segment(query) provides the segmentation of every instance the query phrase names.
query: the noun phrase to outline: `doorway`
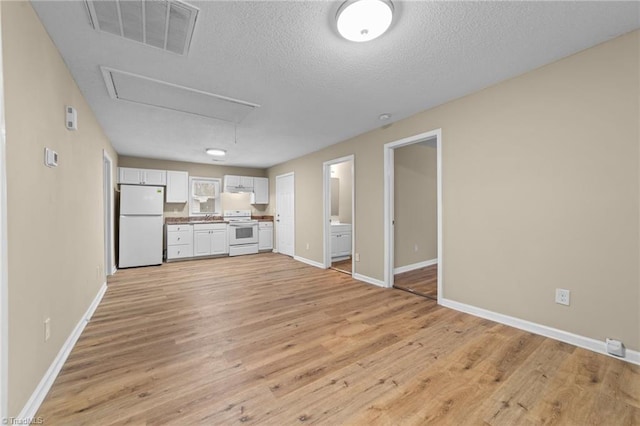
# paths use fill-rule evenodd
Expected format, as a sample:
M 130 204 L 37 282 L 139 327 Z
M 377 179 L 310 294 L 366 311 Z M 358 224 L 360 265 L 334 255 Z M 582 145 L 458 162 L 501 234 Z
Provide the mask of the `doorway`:
M 114 224 L 114 205 L 113 201 L 114 197 L 113 182 L 113 164 L 111 159 L 107 152 L 103 150 L 103 195 L 104 199 L 103 203 L 104 207 L 104 268 L 105 276 L 113 275 L 115 273 Z
M 384 191 L 385 215 L 385 286 L 397 288 L 440 301 L 443 287 L 442 269 L 442 193 L 441 130 L 439 129 L 385 144 L 384 151 L 385 184 Z
M 295 253 L 295 177 L 293 172 L 284 175 L 276 176 L 276 216 L 275 221 L 277 237 L 277 251 L 282 254 L 294 257 Z
M 328 161 L 323 163 L 323 187 L 324 199 L 323 203 L 324 243 L 324 267 L 333 269 L 351 275 L 355 274 L 355 264 L 353 256 L 354 251 L 355 227 L 354 155 L 351 155 Z

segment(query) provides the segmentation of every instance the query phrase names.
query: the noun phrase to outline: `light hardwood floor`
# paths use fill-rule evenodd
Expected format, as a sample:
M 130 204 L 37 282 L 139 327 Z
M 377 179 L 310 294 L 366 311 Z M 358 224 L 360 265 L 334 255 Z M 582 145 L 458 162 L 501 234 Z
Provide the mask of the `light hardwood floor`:
M 416 293 L 434 300 L 437 300 L 437 282 L 438 264 L 433 265 L 402 273 L 394 276 L 394 287 Z
M 247 424 L 290 425 L 306 423 L 336 425 L 492 424 L 632 425 L 640 423 L 640 367 L 486 320 L 437 306 L 435 302 L 398 290 L 381 288 L 355 281 L 348 275 L 330 270 L 320 270 L 275 253 L 165 264 L 161 266 L 119 271 L 109 282 L 109 289 L 38 412 L 45 424 L 58 425 L 162 424 L 205 425 Z

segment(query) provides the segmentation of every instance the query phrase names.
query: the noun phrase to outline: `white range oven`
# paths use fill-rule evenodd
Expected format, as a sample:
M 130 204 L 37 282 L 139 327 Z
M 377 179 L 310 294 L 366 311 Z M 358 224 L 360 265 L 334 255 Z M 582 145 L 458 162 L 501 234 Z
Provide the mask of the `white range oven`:
M 229 256 L 233 256 L 258 253 L 258 221 L 251 219 L 251 210 L 225 210 L 223 214 L 224 219 L 228 221 L 229 243 Z

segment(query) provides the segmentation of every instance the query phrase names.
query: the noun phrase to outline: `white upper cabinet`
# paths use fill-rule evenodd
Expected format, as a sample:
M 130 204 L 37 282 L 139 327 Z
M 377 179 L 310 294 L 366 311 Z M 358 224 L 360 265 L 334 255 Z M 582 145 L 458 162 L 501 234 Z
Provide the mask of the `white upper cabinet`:
M 188 200 L 189 189 L 188 180 L 188 172 L 184 171 L 166 171 L 167 180 L 166 187 L 166 203 L 186 203 Z
M 119 167 L 118 179 L 118 183 L 123 184 L 149 185 L 164 186 L 166 185 L 166 170 L 143 169 L 122 167 Z
M 269 179 L 260 177 L 253 178 L 254 182 L 253 188 L 253 192 L 251 196 L 251 204 L 269 204 Z
M 231 192 L 235 193 L 246 192 L 253 192 L 254 182 L 254 178 L 245 176 L 225 175 L 224 178 L 224 192 Z

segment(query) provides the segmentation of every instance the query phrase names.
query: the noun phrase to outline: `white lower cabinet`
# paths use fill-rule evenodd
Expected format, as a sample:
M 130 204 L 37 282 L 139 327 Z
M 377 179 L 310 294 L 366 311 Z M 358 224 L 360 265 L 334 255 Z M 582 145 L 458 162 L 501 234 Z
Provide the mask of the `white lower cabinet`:
M 221 223 L 223 224 L 197 224 L 193 225 L 193 249 L 193 256 L 203 256 L 228 254 L 229 250 L 227 224 Z
M 259 250 L 273 250 L 273 222 L 269 221 L 270 222 L 258 222 L 258 238 Z
M 350 256 L 352 253 L 352 231 L 351 224 L 331 225 L 331 257 L 333 258 Z
M 166 225 L 167 260 L 169 260 L 193 257 L 193 225 L 182 224 L 180 225 Z

